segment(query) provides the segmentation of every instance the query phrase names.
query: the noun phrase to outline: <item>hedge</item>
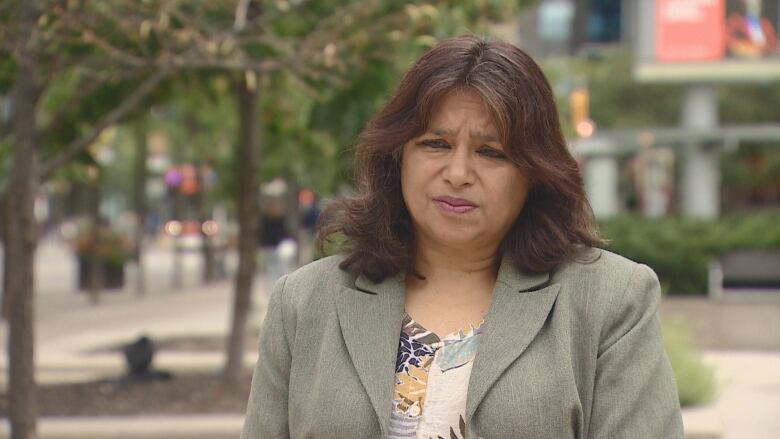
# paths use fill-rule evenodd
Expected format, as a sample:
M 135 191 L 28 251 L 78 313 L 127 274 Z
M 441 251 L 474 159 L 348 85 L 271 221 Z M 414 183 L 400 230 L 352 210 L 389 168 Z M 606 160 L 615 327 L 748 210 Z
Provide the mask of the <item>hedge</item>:
M 601 233 L 609 242 L 607 249 L 652 267 L 658 275 L 664 291 L 674 294 L 705 294 L 707 289 L 707 273 L 709 261 L 731 250 L 759 249 L 780 251 L 780 212 L 767 212 L 758 214 L 725 216 L 717 220 L 711 221 L 671 217 L 656 219 L 647 219 L 634 216 L 624 216 L 599 222 Z

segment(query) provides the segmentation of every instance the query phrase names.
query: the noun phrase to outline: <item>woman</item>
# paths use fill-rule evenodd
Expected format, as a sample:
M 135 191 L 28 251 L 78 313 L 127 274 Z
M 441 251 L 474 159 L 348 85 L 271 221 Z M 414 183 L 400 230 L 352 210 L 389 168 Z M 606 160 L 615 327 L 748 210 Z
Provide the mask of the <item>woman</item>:
M 603 244 L 595 231 L 578 169 L 565 144 L 549 84 L 532 58 L 509 44 L 466 36 L 444 41 L 424 55 L 405 76 L 396 93 L 361 134 L 356 157 L 357 196 L 333 202 L 323 213 L 322 238 L 346 237 L 343 254 L 319 260 L 278 281 L 273 291 L 263 329 L 242 438 L 372 438 L 376 437 L 511 438 L 682 438 L 682 426 L 674 378 L 663 349 L 656 309 L 660 296 L 658 281 L 651 269 L 594 247 Z

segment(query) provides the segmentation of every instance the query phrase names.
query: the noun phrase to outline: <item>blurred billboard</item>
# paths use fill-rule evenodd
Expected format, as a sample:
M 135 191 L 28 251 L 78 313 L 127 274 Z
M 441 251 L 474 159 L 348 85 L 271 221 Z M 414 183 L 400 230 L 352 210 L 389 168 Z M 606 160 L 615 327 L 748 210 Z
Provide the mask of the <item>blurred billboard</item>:
M 637 26 L 634 74 L 636 80 L 647 82 L 721 82 L 764 81 L 780 79 L 780 49 L 778 45 L 777 31 L 780 26 L 780 0 L 638 0 L 636 22 Z

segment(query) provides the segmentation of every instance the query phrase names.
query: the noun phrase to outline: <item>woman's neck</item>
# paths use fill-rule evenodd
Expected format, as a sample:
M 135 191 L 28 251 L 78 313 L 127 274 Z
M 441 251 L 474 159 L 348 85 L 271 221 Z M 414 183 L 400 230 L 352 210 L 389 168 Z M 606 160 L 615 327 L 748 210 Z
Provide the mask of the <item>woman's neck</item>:
M 422 279 L 412 274 L 407 276 L 406 283 L 405 306 L 408 314 L 427 329 L 441 336 L 462 328 L 467 324 L 478 324 L 487 315 L 492 299 L 492 292 L 495 285 L 497 272 L 495 251 L 486 252 L 468 251 L 443 251 L 435 247 L 425 246 L 423 250 L 417 251 L 415 257 L 415 268 Z
M 495 281 L 497 270 L 497 258 L 495 249 L 476 249 L 469 251 L 460 251 L 432 246 L 420 246 L 415 253 L 414 266 L 418 274 L 422 276 L 428 281 L 434 281 L 439 282 L 445 280 L 462 281 L 467 279 L 471 282 L 481 282 L 491 283 Z

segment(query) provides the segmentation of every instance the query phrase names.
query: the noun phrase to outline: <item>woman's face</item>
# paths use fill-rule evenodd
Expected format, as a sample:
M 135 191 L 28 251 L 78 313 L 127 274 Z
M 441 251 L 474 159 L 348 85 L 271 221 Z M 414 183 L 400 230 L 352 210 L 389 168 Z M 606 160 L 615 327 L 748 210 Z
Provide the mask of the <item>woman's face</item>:
M 418 245 L 460 249 L 496 249 L 520 213 L 528 191 L 528 180 L 518 167 L 505 154 L 505 148 L 498 138 L 498 132 L 481 97 L 473 91 L 453 92 L 443 99 L 426 132 L 406 143 L 403 149 L 401 169 L 401 183 L 404 200 L 411 215 Z

